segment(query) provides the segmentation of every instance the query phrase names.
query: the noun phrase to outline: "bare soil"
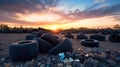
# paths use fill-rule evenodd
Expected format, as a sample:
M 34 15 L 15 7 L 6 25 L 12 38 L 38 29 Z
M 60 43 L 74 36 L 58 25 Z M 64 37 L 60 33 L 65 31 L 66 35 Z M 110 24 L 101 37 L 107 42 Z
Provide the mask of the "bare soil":
M 13 33 L 15 34 L 11 33 L 5 33 L 7 34 L 0 33 L 0 41 L 1 45 L 0 43 L 0 48 L 4 49 L 4 52 L 7 53 L 8 53 L 8 49 L 7 51 L 9 45 L 13 43 L 14 42 L 20 41 L 21 40 L 25 40 L 25 36 L 29 34 L 27 33 L 18 34 L 16 33 L 17 34 Z M 107 49 L 113 49 L 119 51 L 120 51 L 120 43 L 114 43 L 109 41 L 108 38 L 109 35 L 106 35 L 106 41 L 100 41 L 99 46 L 100 44 L 100 48 Z M 76 39 L 76 35 L 78 34 L 72 34 L 74 35 L 74 39 L 71 39 L 71 40 L 73 44 L 73 48 L 76 49 L 80 48 L 81 49 L 87 49 L 89 48 L 81 45 L 81 41 Z M 64 35 L 62 34 L 54 34 L 57 36 L 62 39 L 64 38 Z M 90 37 L 91 34 L 85 34 L 89 37 Z

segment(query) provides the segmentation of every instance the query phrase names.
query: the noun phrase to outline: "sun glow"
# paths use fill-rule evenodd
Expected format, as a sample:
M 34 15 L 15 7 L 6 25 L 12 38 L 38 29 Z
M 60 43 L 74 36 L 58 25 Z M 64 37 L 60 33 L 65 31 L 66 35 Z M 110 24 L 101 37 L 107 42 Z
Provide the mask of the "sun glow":
M 57 31 L 58 27 L 56 26 L 51 26 L 50 29 L 54 31 Z

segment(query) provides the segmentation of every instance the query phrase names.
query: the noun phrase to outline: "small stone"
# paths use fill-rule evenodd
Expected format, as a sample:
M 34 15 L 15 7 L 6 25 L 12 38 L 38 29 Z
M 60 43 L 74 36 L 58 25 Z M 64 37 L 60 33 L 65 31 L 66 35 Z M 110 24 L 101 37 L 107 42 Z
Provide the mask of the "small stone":
M 59 63 L 58 62 L 57 67 L 64 67 L 63 63 Z
M 81 61 L 79 62 L 83 64 L 85 60 L 85 55 L 80 55 L 79 60 Z
M 117 63 L 113 60 L 110 59 L 107 61 L 109 65 L 109 67 L 115 67 Z
M 9 63 L 4 63 L 4 66 L 6 67 L 10 67 L 12 65 Z
M 61 62 L 57 59 L 51 59 L 51 63 L 56 64 L 59 62 Z
M 76 60 L 72 62 L 72 67 L 81 67 L 80 60 L 78 59 L 74 59 Z
M 97 62 L 91 58 L 89 58 L 89 59 L 85 61 L 85 67 L 97 67 Z
M 66 65 L 66 67 L 73 67 L 70 65 Z
M 65 63 L 68 63 L 69 61 L 70 60 L 66 58 L 62 61 Z
M 67 59 L 66 57 L 63 61 L 64 63 L 68 64 L 72 62 L 73 61 L 75 61 L 71 58 Z
M 40 67 L 45 67 L 45 64 L 41 64 Z
M 88 57 L 89 55 L 90 54 L 86 54 L 85 57 Z
M 36 65 L 40 66 L 41 64 L 41 62 L 40 62 Z
M 119 64 L 120 62 L 120 57 L 116 57 L 115 59 Z
M 70 58 L 71 54 L 70 52 L 66 52 L 65 55 L 66 58 Z
M 98 65 L 98 67 L 108 67 L 108 64 L 104 62 L 100 62 Z
M 69 58 L 69 62 L 75 61 L 71 58 Z

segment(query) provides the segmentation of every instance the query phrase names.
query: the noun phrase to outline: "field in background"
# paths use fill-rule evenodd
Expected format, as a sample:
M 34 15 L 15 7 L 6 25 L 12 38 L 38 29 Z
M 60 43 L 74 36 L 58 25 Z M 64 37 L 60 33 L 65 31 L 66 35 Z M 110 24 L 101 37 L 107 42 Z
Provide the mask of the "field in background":
M 20 41 L 21 40 L 25 40 L 25 36 L 29 34 L 25 33 L 17 34 L 12 33 L 8 33 L 6 34 L 0 33 L 0 44 L 1 42 L 0 47 L 0 53 L 2 49 L 2 55 L 0 55 L 0 58 L 7 56 L 8 56 L 8 46 L 14 42 Z M 100 45 L 99 43 L 100 47 L 100 48 L 105 49 L 113 49 L 119 51 L 120 51 L 120 43 L 114 43 L 109 41 L 108 38 L 108 34 L 106 37 L 106 41 L 100 41 Z M 80 40 L 77 40 L 76 38 L 76 34 L 72 34 L 74 35 L 74 39 L 71 39 L 71 40 L 73 44 L 73 48 L 76 49 L 80 48 L 81 49 L 88 49 L 88 47 L 85 47 L 81 45 Z M 57 36 L 61 39 L 64 39 L 64 35 L 62 34 L 54 34 Z M 90 37 L 90 34 L 85 34 L 89 37 Z
M 12 34 L 14 33 L 10 34 L 12 33 L 2 34 L 1 32 L 0 37 L 0 41 L 2 44 L 1 43 L 0 47 L 6 50 L 3 51 L 6 53 L 8 52 L 7 49 L 10 44 L 17 41 L 24 40 L 25 40 L 25 36 L 29 34 L 25 33 L 19 34 Z M 114 43 L 109 41 L 108 39 L 108 35 L 106 35 L 106 41 L 100 41 L 100 48 L 107 49 L 114 49 L 120 51 L 120 43 Z M 80 40 L 77 40 L 76 38 L 76 34 L 72 34 L 74 35 L 74 39 L 71 39 L 71 40 L 73 43 L 73 48 L 75 49 L 79 49 L 77 48 L 85 49 L 89 47 L 85 47 L 81 45 Z M 62 40 L 64 37 L 64 35 L 62 34 L 54 34 L 57 36 L 61 38 Z M 89 34 L 85 34 L 89 37 L 91 35 Z

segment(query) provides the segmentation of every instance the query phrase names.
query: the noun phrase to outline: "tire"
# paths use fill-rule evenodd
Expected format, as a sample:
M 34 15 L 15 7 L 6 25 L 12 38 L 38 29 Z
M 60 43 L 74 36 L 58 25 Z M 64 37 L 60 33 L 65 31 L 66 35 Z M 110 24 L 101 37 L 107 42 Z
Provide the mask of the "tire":
M 51 34 L 47 33 L 43 33 L 45 34 L 41 35 L 41 39 L 42 39 L 50 43 L 54 46 L 57 46 L 55 45 L 59 44 L 59 42 L 57 38 Z
M 47 33 L 46 31 L 42 30 L 41 30 L 35 34 L 35 38 L 36 37 L 40 38 L 42 34 Z
M 94 39 L 100 41 L 105 41 L 105 35 L 101 35 L 95 34 L 93 35 L 92 36 L 91 34 L 90 39 Z
M 70 33 L 65 34 L 65 37 L 70 38 L 72 38 L 73 40 L 74 36 Z
M 38 55 L 39 51 L 39 47 L 37 41 L 33 40 L 24 40 L 26 41 L 21 41 L 14 43 L 9 46 L 9 55 L 12 60 L 19 61 L 25 61 L 30 60 L 34 58 Z
M 99 41 L 98 40 L 88 39 L 85 39 L 81 40 L 81 45 L 89 47 L 99 47 Z
M 39 38 L 35 38 L 36 42 L 37 41 L 39 45 L 39 52 L 42 53 L 46 53 L 55 46 L 53 46 L 53 45 L 48 42 L 44 40 Z
M 83 34 L 78 34 L 77 37 L 77 39 L 81 39 L 79 40 L 84 39 L 88 39 L 88 37 L 87 37 Z
M 112 42 L 116 42 L 120 43 L 120 34 L 112 34 L 109 36 L 109 40 Z
M 73 47 L 72 49 L 72 42 L 67 38 L 65 39 L 56 46 L 50 50 L 49 49 L 48 54 L 53 54 L 54 55 L 58 54 L 62 52 L 68 52 L 72 51 Z
M 26 40 L 33 40 L 34 39 L 34 35 L 31 34 L 26 36 Z

